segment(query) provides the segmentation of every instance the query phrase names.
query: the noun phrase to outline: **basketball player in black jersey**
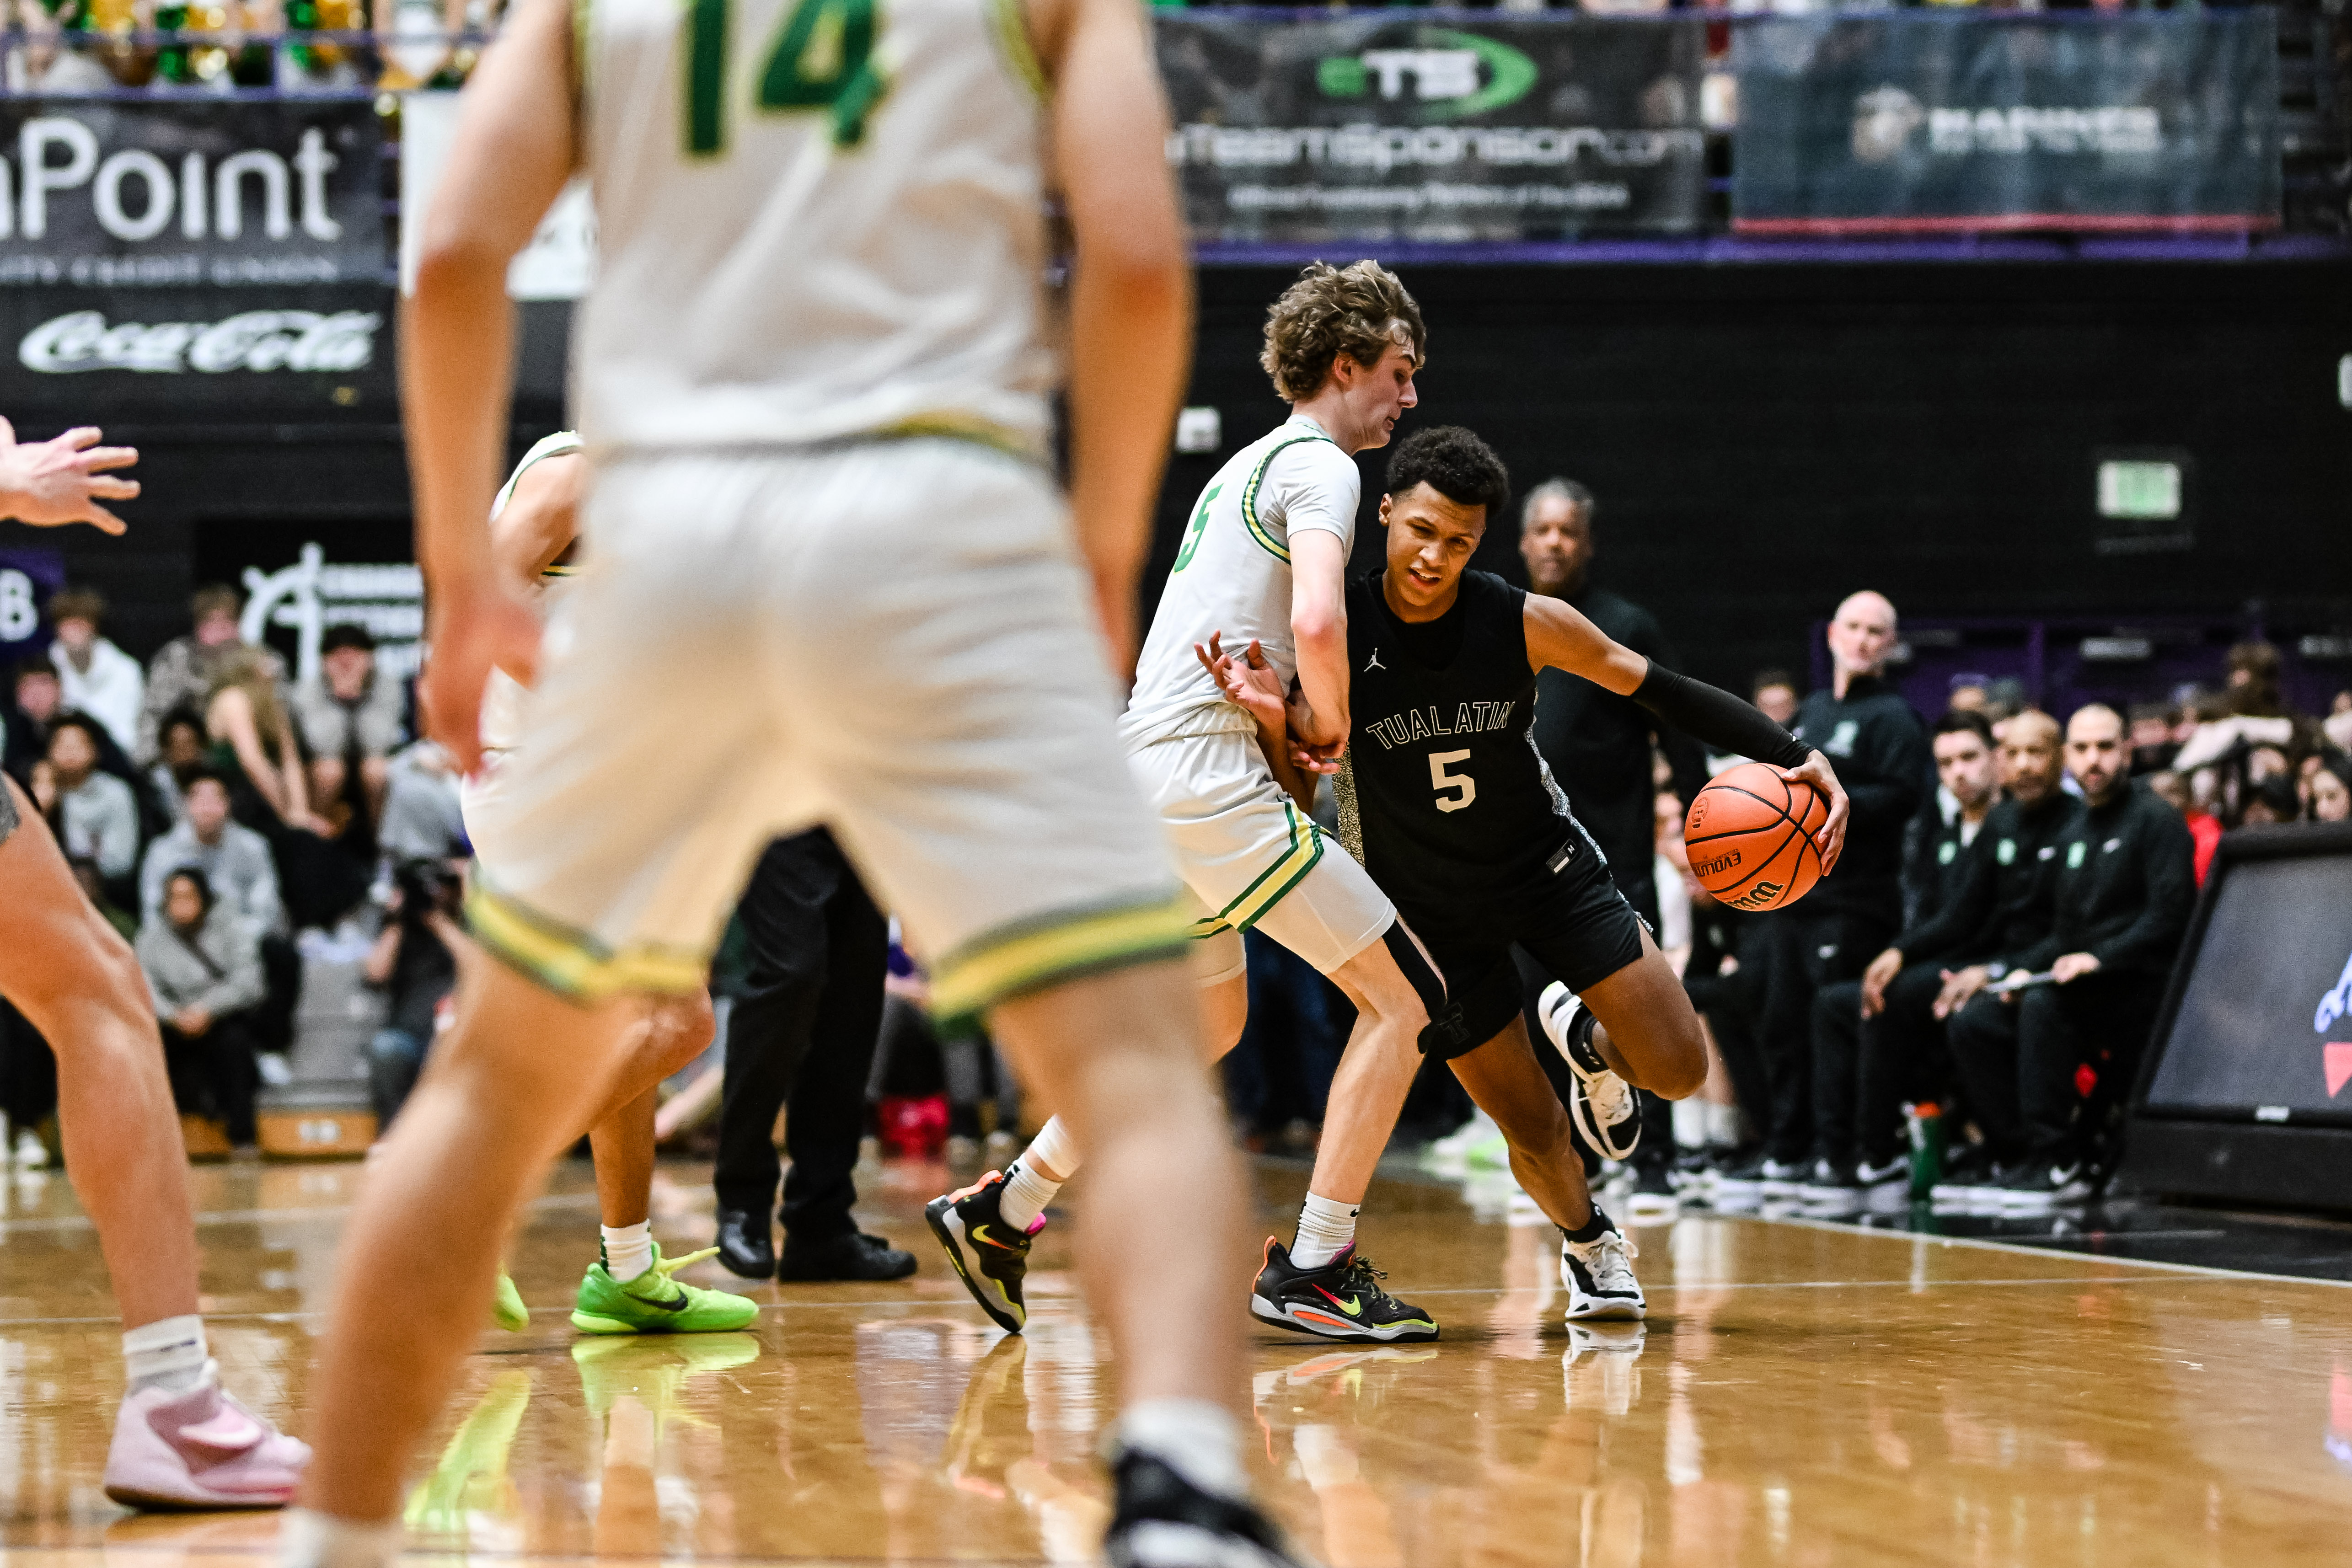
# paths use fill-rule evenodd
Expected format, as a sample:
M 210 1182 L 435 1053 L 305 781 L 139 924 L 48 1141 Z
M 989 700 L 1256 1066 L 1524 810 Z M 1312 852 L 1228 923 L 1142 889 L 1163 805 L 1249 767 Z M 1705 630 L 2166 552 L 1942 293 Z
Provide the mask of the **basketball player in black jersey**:
M 1679 980 L 1616 885 L 1530 739 L 1537 670 L 1553 666 L 1631 697 L 1717 751 L 1750 756 L 1821 787 L 1832 809 L 1817 839 L 1824 865 L 1836 862 L 1848 805 L 1830 764 L 1738 697 L 1664 669 L 1611 640 L 1571 607 L 1465 568 L 1509 485 L 1501 460 L 1471 431 L 1442 426 L 1412 435 L 1391 455 L 1379 516 L 1386 534 L 1386 567 L 1349 583 L 1347 604 L 1354 737 L 1337 764 L 1342 838 L 1427 946 L 1447 985 L 1447 1005 L 1422 1037 L 1423 1051 L 1441 1056 L 1507 1137 L 1514 1176 L 1563 1233 L 1562 1274 L 1572 1318 L 1641 1317 L 1645 1304 L 1628 1263 L 1634 1250 L 1591 1197 L 1563 1108 L 1532 1052 L 1510 948 L 1517 942 L 1556 977 L 1540 1008 L 1546 1030 L 1574 1071 L 1574 1121 L 1601 1152 L 1622 1159 L 1640 1135 L 1635 1085 L 1674 1100 L 1697 1090 L 1706 1071 L 1699 1023 Z M 1334 766 L 1287 735 L 1277 679 L 1249 649 L 1229 653 L 1215 646 L 1200 651 L 1228 693 L 1253 711 L 1276 775 L 1297 794 Z

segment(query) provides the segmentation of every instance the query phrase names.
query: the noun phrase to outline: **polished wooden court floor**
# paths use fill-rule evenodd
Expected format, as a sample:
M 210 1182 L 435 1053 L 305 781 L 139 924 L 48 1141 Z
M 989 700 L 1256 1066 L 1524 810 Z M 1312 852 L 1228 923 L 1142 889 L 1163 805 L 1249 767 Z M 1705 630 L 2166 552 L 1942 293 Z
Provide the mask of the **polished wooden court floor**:
M 1263 1490 L 1304 1545 L 1337 1568 L 1632 1568 L 1635 1564 L 2211 1565 L 2352 1563 L 2352 1289 L 1761 1219 L 1695 1217 L 1635 1231 L 1654 1312 L 1645 1331 L 1565 1329 L 1553 1232 L 1483 1218 L 1449 1186 L 1389 1179 L 1375 1187 L 1363 1235 L 1393 1288 L 1441 1315 L 1437 1344 L 1368 1350 L 1254 1332 L 1251 1455 Z M 942 1166 L 892 1166 L 869 1174 L 865 1218 L 923 1259 L 906 1285 L 754 1288 L 766 1308 L 754 1332 L 676 1340 L 583 1340 L 568 1328 L 569 1295 L 596 1237 L 585 1166 L 572 1166 L 535 1209 L 514 1263 L 535 1322 L 521 1336 L 486 1332 L 444 1426 L 417 1457 L 407 1513 L 414 1550 L 478 1558 L 1024 1563 L 1087 1560 L 1106 1511 L 1094 1448 L 1116 1382 L 1104 1341 L 1072 1294 L 1065 1222 L 1040 1241 L 1029 1333 L 1003 1337 L 970 1305 L 929 1246 L 919 1206 L 946 1178 Z M 215 1565 L 267 1561 L 271 1517 L 135 1518 L 109 1505 L 97 1484 L 121 1378 L 110 1300 L 93 1237 L 62 1179 L 8 1181 L 0 1263 L 0 1541 L 12 1563 Z M 347 1166 L 205 1168 L 197 1177 L 212 1340 L 232 1386 L 299 1430 L 334 1244 L 363 1170 Z M 709 1234 L 705 1169 L 666 1169 L 656 1230 L 674 1253 Z M 1267 1228 L 1298 1198 L 1304 1175 L 1268 1165 L 1256 1173 Z M 1169 1224 L 1183 1223 L 1181 1180 L 1171 1178 Z M 1237 1315 L 1251 1260 L 1234 1260 Z

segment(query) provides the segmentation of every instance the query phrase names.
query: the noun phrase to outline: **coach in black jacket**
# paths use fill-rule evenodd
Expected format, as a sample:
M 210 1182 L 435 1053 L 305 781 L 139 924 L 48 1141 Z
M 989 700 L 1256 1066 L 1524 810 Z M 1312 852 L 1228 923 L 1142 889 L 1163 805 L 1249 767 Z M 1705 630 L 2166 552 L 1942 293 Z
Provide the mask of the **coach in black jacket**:
M 1824 986 L 1817 992 L 1813 1014 L 1816 1166 L 1803 1196 L 1822 1199 L 1891 1180 L 1903 1170 L 1898 1107 L 1906 1092 L 1919 1093 L 1943 1062 L 1942 1032 L 1934 1009 L 1947 962 L 1982 935 L 1990 912 L 1981 894 L 1994 867 L 1994 839 L 2016 808 L 2000 798 L 2008 751 L 1997 760 L 1990 724 L 1976 712 L 1954 711 L 1938 720 L 1931 742 L 1939 781 L 1958 808 L 1947 822 L 1932 800 L 1911 823 L 1913 877 L 1905 902 L 1916 905 L 1916 920 L 1895 945 L 1877 955 L 1860 979 Z M 2039 715 L 2042 727 L 2012 726 L 2012 735 L 2031 733 L 2044 772 L 2019 780 L 2034 796 L 2058 793 L 2060 759 L 2054 724 Z
M 1787 1190 L 1808 1170 L 1813 1150 L 1812 1021 L 1816 992 L 1823 986 L 1855 978 L 1895 934 L 1902 919 L 1901 872 L 1904 829 L 1926 794 L 1931 759 L 1921 724 L 1882 672 L 1896 643 L 1896 612 L 1885 596 L 1867 591 L 1849 596 L 1839 607 L 1826 635 L 1833 664 L 1833 687 L 1805 697 L 1791 733 L 1832 758 L 1852 805 L 1846 843 L 1837 865 L 1798 904 L 1760 916 L 1765 929 L 1743 951 L 1759 955 L 1765 966 L 1759 1033 L 1770 1090 L 1764 1153 L 1759 1161 L 1725 1177 L 1717 1189 L 1728 1195 Z
M 2130 755 L 2122 717 L 2095 703 L 2076 711 L 2066 728 L 2066 765 L 2084 794 L 2084 809 L 2055 841 L 2051 931 L 2007 962 L 2020 972 L 2049 972 L 2054 983 L 2026 988 L 2014 1003 L 2014 1046 L 1979 998 L 1955 1019 L 1952 1040 L 1987 1131 L 2004 1122 L 2015 1128 L 2024 1158 L 1999 1185 L 2021 1205 L 2039 1196 L 2062 1203 L 2088 1194 L 2084 1161 L 2107 1155 L 2105 1119 L 2117 1106 L 2147 1042 L 2195 898 L 2192 840 L 2179 812 L 2127 776 Z M 2084 1099 L 2076 1079 L 2085 1064 L 2093 1073 L 2090 1113 L 2077 1117 Z M 1998 1071 L 2013 1048 L 2014 1077 Z M 2005 1086 L 2017 1097 L 2004 1104 Z

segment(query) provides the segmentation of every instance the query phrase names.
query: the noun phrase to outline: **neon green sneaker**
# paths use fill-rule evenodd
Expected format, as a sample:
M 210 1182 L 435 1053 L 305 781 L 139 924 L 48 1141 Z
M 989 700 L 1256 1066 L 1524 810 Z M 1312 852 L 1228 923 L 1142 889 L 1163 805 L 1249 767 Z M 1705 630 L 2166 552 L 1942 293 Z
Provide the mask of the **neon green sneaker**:
M 526 1332 L 530 1325 L 530 1313 L 509 1275 L 503 1268 L 499 1272 L 491 1318 L 497 1327 L 509 1333 Z
M 677 1270 L 717 1255 L 717 1248 L 705 1249 L 674 1260 L 664 1260 L 656 1243 L 652 1268 L 625 1283 L 614 1281 L 602 1258 L 585 1272 L 571 1322 L 583 1333 L 608 1334 L 719 1333 L 743 1329 L 757 1319 L 760 1305 L 750 1299 L 718 1291 L 686 1285 L 671 1278 Z

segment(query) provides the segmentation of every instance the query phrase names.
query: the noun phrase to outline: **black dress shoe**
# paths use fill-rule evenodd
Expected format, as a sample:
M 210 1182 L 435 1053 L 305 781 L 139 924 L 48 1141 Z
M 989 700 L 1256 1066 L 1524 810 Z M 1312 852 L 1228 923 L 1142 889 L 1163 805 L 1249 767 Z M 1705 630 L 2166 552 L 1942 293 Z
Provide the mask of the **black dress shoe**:
M 775 1276 L 776 1260 L 767 1213 L 720 1209 L 716 1243 L 722 1264 L 735 1275 L 751 1279 L 768 1279 Z
M 798 1242 L 788 1235 L 777 1275 L 781 1281 L 805 1282 L 852 1281 L 882 1281 L 902 1280 L 916 1272 L 917 1260 L 907 1251 L 894 1248 L 881 1238 L 856 1232 L 812 1243 Z

